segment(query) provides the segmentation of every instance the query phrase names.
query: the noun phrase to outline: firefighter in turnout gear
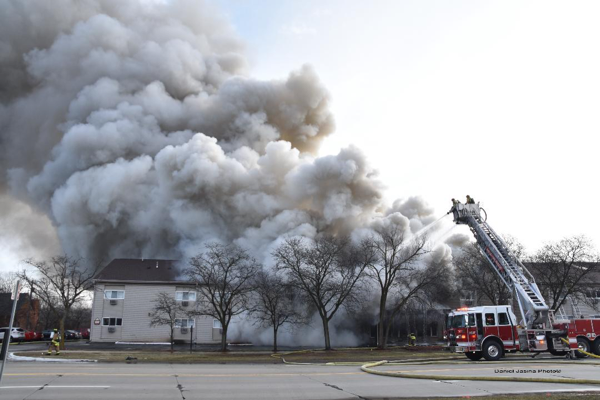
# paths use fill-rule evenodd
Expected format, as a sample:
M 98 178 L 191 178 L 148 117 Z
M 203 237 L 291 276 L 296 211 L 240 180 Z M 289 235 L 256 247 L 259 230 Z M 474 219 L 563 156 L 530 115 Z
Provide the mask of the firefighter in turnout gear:
M 408 336 L 408 340 L 409 346 L 416 346 L 416 337 L 414 333 L 410 333 Z
M 460 201 L 457 200 L 453 198 L 451 199 L 452 203 L 452 207 L 448 213 L 446 214 L 449 214 L 453 212 L 460 203 L 461 205 Z
M 466 203 L 469 204 L 475 204 L 475 202 L 473 198 L 468 195 L 466 197 Z
M 60 355 L 60 334 L 58 331 L 58 329 L 54 329 L 54 330 L 51 336 L 51 341 L 47 352 L 47 356 L 52 354 L 52 349 L 56 350 L 56 355 Z

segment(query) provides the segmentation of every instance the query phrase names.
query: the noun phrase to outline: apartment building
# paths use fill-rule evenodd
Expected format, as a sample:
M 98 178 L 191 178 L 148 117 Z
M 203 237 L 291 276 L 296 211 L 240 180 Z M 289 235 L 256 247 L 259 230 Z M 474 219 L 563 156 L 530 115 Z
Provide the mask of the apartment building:
M 140 259 L 115 259 L 99 272 L 94 281 L 90 340 L 94 342 L 170 342 L 170 327 L 166 325 L 151 327 L 149 315 L 155 306 L 156 296 L 160 293 L 167 293 L 180 303 L 183 309 L 191 311 L 196 309 L 197 302 L 201 300 L 196 290 L 195 284 L 187 280 L 183 274 L 178 261 L 174 260 Z M 181 318 L 177 318 L 174 339 L 181 342 L 207 344 L 220 342 L 220 324 L 211 317 L 203 316 L 189 316 L 182 313 Z

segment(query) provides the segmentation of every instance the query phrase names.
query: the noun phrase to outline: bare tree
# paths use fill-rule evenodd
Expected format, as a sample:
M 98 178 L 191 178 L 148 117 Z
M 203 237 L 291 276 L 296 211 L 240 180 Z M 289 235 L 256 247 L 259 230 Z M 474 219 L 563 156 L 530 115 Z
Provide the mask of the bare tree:
M 86 304 L 80 304 L 72 308 L 69 318 L 66 322 L 66 326 L 76 330 L 80 330 L 85 328 L 89 328 L 92 314 L 91 305 Z
M 255 290 L 255 294 L 252 308 L 250 310 L 250 314 L 256 319 L 257 323 L 264 327 L 269 327 L 273 329 L 273 351 L 278 352 L 277 337 L 278 331 L 284 324 L 293 325 L 303 321 L 302 315 L 294 304 L 294 288 L 289 286 L 279 274 L 275 273 L 269 273 L 263 270 L 257 274 L 254 282 Z
M 377 230 L 374 236 L 369 240 L 369 244 L 373 250 L 376 260 L 368 266 L 367 273 L 378 285 L 380 290 L 379 307 L 379 322 L 377 326 L 377 346 L 382 349 L 387 347 L 387 335 L 394 319 L 389 319 L 387 309 L 388 303 L 388 297 L 398 288 L 397 281 L 399 277 L 412 271 L 415 267 L 415 263 L 426 252 L 424 248 L 426 242 L 424 237 L 419 237 L 408 239 L 406 230 L 394 224 Z
M 219 321 L 222 327 L 221 342 L 221 351 L 227 351 L 227 332 L 232 317 L 248 310 L 250 294 L 253 290 L 252 279 L 259 270 L 259 266 L 247 251 L 236 245 L 225 245 L 215 243 L 206 245 L 205 251 L 192 258 L 188 272 L 191 279 L 197 283 L 198 289 L 205 301 L 200 302 L 198 310 L 199 314 L 211 316 Z
M 18 274 L 19 278 L 23 280 L 46 306 L 61 319 L 59 321 L 61 337 L 60 349 L 64 349 L 65 332 L 65 322 L 74 306 L 82 301 L 86 293 L 92 286 L 95 269 L 85 268 L 83 259 L 76 259 L 65 255 L 52 257 L 50 262 L 42 261 L 26 260 L 26 263 L 34 267 L 41 278 L 34 278 L 25 271 Z
M 324 333 L 325 349 L 330 351 L 331 347 L 329 328 L 329 322 L 343 304 L 347 308 L 357 301 L 358 295 L 355 289 L 363 276 L 365 269 L 373 260 L 372 252 L 369 246 L 362 244 L 358 247 L 351 244 L 347 238 L 336 238 L 324 234 L 312 242 L 297 238 L 286 239 L 273 253 L 277 269 L 286 273 L 288 282 L 301 291 L 317 310 L 322 321 Z
M 476 244 L 471 243 L 462 249 L 462 253 L 455 257 L 454 262 L 459 282 L 459 290 L 473 292 L 476 296 L 475 301 L 479 303 L 485 298 L 494 305 L 502 305 L 507 304 L 511 295 L 510 291 L 504 282 L 500 277 L 488 264 L 488 262 L 480 252 Z
M 525 246 L 514 236 L 507 234 L 502 235 L 504 242 L 507 246 L 511 254 L 519 260 L 524 260 L 528 257 L 527 252 Z
M 16 273 L 10 272 L 6 272 L 8 273 L 0 273 L 0 293 L 12 293 L 16 284 L 18 277 Z
M 573 236 L 543 246 L 534 256 L 530 265 L 539 286 L 545 298 L 551 301 L 551 309 L 558 310 L 570 296 L 584 298 L 587 289 L 586 280 L 595 272 L 600 271 L 600 259 L 590 239 L 584 236 Z
M 177 302 L 173 294 L 165 292 L 161 292 L 156 295 L 154 301 L 153 299 L 154 306 L 149 314 L 150 320 L 149 324 L 151 327 L 160 326 L 168 326 L 170 330 L 170 346 L 172 353 L 174 349 L 174 332 L 176 323 L 176 319 L 181 318 L 188 315 L 179 302 Z

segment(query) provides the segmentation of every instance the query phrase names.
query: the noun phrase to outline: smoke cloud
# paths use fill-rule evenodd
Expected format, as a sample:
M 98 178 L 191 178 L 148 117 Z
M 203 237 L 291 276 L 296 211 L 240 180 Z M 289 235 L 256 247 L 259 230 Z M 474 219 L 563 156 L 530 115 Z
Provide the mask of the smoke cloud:
M 348 147 L 335 156 L 315 157 L 321 140 L 334 130 L 334 120 L 328 108 L 330 96 L 310 66 L 304 66 L 284 80 L 258 81 L 247 76 L 243 45 L 219 13 L 198 1 L 174 1 L 166 4 L 116 0 L 39 2 L 3 1 L 0 17 L 0 82 L 2 86 L 0 116 L 3 174 L 0 183 L 12 196 L 46 214 L 52 222 L 65 252 L 96 260 L 120 257 L 181 257 L 191 253 L 208 240 L 236 241 L 261 257 L 281 235 L 296 234 L 311 236 L 321 230 L 347 233 L 378 218 L 395 218 L 403 214 L 415 231 L 428 222 L 432 213 L 418 198 L 396 203 L 389 209 L 382 203 L 382 186 L 360 150 Z
M 29 0 L 1 0 L 0 5 L 0 165 L 1 221 L 4 232 L 17 232 L 28 245 L 19 249 L 56 249 L 56 236 L 64 252 L 99 262 L 121 257 L 185 258 L 196 253 L 207 241 L 235 242 L 263 261 L 284 236 L 295 235 L 313 237 L 320 231 L 350 234 L 391 222 L 415 233 L 434 220 L 432 211 L 421 198 L 410 198 L 385 205 L 382 185 L 359 149 L 350 146 L 333 156 L 317 157 L 320 142 L 334 131 L 334 119 L 329 109 L 330 95 L 310 66 L 303 66 L 283 80 L 260 81 L 248 76 L 243 44 L 226 20 L 209 5 L 198 1 L 159 2 L 107 0 L 56 0 L 49 3 Z M 29 210 L 30 219 L 43 214 L 48 226 L 40 226 L 9 215 L 16 209 Z M 21 254 L 22 259 L 36 254 Z

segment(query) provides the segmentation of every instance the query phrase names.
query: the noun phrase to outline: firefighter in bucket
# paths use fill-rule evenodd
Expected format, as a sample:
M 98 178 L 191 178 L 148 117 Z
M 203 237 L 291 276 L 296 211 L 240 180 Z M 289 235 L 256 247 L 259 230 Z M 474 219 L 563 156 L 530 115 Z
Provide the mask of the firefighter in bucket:
M 51 336 L 51 341 L 47 352 L 47 356 L 52 354 L 52 348 L 56 351 L 55 355 L 60 355 L 60 334 L 56 328 L 55 328 Z

